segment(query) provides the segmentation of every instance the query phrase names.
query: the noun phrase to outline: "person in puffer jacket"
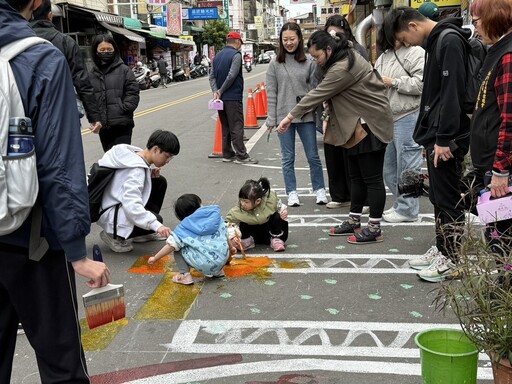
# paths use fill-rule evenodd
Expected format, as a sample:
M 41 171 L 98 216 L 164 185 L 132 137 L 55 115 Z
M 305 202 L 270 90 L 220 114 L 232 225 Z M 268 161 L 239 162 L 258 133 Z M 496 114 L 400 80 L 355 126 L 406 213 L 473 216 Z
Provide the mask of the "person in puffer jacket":
M 94 62 L 94 66 L 89 74 L 89 78 L 94 89 L 94 93 L 101 108 L 101 128 L 93 128 L 91 132 L 99 134 L 102 147 L 105 152 L 117 144 L 131 144 L 132 132 L 135 125 L 134 120 L 134 111 L 138 106 L 140 98 L 140 89 L 133 72 L 123 61 L 120 57 L 119 50 L 113 38 L 109 35 L 95 35 L 91 48 L 91 55 Z
M 148 263 L 152 264 L 166 255 L 178 251 L 182 253 L 175 253 L 174 258 L 180 273 L 173 276 L 172 280 L 179 284 L 189 285 L 195 283 L 190 273 L 190 267 L 209 277 L 224 277 L 223 268 L 228 261 L 230 254 L 236 253 L 236 249 L 232 245 L 228 237 L 227 227 L 221 215 L 219 206 L 201 206 L 201 200 L 196 194 L 184 194 L 178 198 L 175 204 L 175 215 L 181 222 L 174 230 L 168 238 L 164 247 L 154 256 L 148 259 Z

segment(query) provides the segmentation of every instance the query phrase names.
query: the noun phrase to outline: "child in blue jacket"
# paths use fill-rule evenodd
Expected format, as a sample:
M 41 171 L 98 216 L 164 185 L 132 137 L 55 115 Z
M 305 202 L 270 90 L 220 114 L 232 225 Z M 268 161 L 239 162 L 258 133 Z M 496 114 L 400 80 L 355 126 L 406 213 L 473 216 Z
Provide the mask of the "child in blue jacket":
M 228 238 L 227 227 L 221 215 L 219 206 L 201 206 L 201 200 L 196 194 L 184 194 L 178 198 L 175 204 L 175 215 L 181 222 L 174 230 L 166 241 L 166 245 L 154 256 L 149 258 L 148 263 L 152 264 L 164 256 L 175 251 L 182 251 L 173 255 L 180 273 L 173 276 L 172 280 L 176 283 L 188 285 L 195 283 L 190 273 L 190 267 L 207 276 L 224 277 L 223 268 L 228 261 L 230 253 L 236 253 Z

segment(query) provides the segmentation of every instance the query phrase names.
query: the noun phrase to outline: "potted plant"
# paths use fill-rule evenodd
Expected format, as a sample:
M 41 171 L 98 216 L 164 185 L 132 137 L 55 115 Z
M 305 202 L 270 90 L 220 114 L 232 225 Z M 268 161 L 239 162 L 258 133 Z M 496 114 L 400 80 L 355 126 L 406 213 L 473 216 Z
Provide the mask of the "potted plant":
M 502 384 L 512 384 L 512 245 L 507 247 L 502 245 L 507 243 L 512 244 L 512 239 L 492 239 L 491 243 L 495 242 L 500 244 L 489 245 L 484 236 L 466 236 L 460 245 L 460 250 L 457 273 L 457 279 L 445 281 L 439 285 L 434 302 L 437 309 L 442 311 L 453 310 L 461 325 L 463 331 L 470 340 L 481 350 L 489 354 L 492 362 L 495 383 Z

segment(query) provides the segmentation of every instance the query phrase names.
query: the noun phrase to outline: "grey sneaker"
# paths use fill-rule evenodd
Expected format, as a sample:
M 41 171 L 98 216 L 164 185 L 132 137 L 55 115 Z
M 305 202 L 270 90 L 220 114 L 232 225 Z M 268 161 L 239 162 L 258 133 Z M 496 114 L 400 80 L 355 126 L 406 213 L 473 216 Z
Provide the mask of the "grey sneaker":
M 234 161 L 234 163 L 239 164 L 258 164 L 258 160 L 248 157 L 249 158 L 241 159 L 236 158 Z
M 222 162 L 231 162 L 235 161 L 236 158 L 235 157 L 232 157 L 228 158 L 224 158 L 223 157 Z
M 107 244 L 112 251 L 118 253 L 122 253 L 129 252 L 133 250 L 133 246 L 129 243 L 129 241 L 123 239 L 121 240 L 115 239 L 111 236 L 113 235 L 108 234 L 103 231 L 100 234 L 100 238 Z
M 134 243 L 143 243 L 153 241 L 162 241 L 166 240 L 166 238 L 158 233 L 154 232 L 156 233 L 153 233 L 141 236 L 135 237 L 132 239 Z
M 433 263 L 434 259 L 441 255 L 441 254 L 436 246 L 434 245 L 423 255 L 418 258 L 409 260 L 409 266 L 414 269 L 421 270 L 427 268 Z
M 350 201 L 341 202 L 331 201 L 326 204 L 326 208 L 331 209 L 336 209 L 344 207 L 349 207 L 350 205 Z
M 456 277 L 457 273 L 457 267 L 452 261 L 441 254 L 438 255 L 433 261 L 429 267 L 418 272 L 417 276 L 422 279 L 426 281 L 433 282 L 438 282 L 443 281 L 447 278 L 451 278 Z

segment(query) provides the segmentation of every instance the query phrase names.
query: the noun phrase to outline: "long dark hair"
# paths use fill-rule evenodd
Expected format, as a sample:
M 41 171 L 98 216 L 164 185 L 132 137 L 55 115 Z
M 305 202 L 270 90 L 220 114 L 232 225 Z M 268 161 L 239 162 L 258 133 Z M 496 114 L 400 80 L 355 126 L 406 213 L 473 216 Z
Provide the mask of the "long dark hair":
M 97 54 L 97 46 L 103 42 L 111 43 L 114 48 L 114 52 L 115 50 L 116 57 L 119 57 L 119 50 L 117 45 L 115 41 L 111 35 L 109 34 L 102 34 L 94 36 L 91 47 L 91 53 L 93 60 L 97 67 L 100 67 L 102 64 L 100 59 Z
M 279 37 L 279 47 L 278 54 L 276 59 L 278 63 L 284 63 L 286 58 L 286 54 L 287 52 L 282 41 L 283 31 L 295 31 L 299 39 L 299 43 L 295 53 L 294 57 L 297 62 L 303 62 L 307 60 L 305 53 L 303 36 L 299 24 L 292 22 L 286 22 L 281 29 Z
M 356 41 L 349 24 L 345 17 L 342 15 L 336 14 L 329 17 L 326 22 L 324 28 L 326 31 L 331 26 L 340 28 L 345 34 L 348 40 L 349 40 L 355 43 Z
M 245 199 L 249 200 L 254 204 L 256 200 L 262 198 L 266 195 L 267 197 L 270 193 L 270 182 L 266 177 L 262 177 L 258 180 L 247 180 L 241 188 L 239 192 L 239 199 Z
M 355 60 L 355 56 L 353 50 L 349 45 L 348 37 L 342 32 L 336 32 L 335 37 L 334 37 L 324 29 L 313 33 L 308 42 L 308 49 L 314 46 L 318 50 L 322 50 L 327 51 L 327 48 L 331 48 L 331 55 L 323 67 L 324 74 L 335 62 L 348 58 L 349 64 L 348 69 L 351 69 Z

